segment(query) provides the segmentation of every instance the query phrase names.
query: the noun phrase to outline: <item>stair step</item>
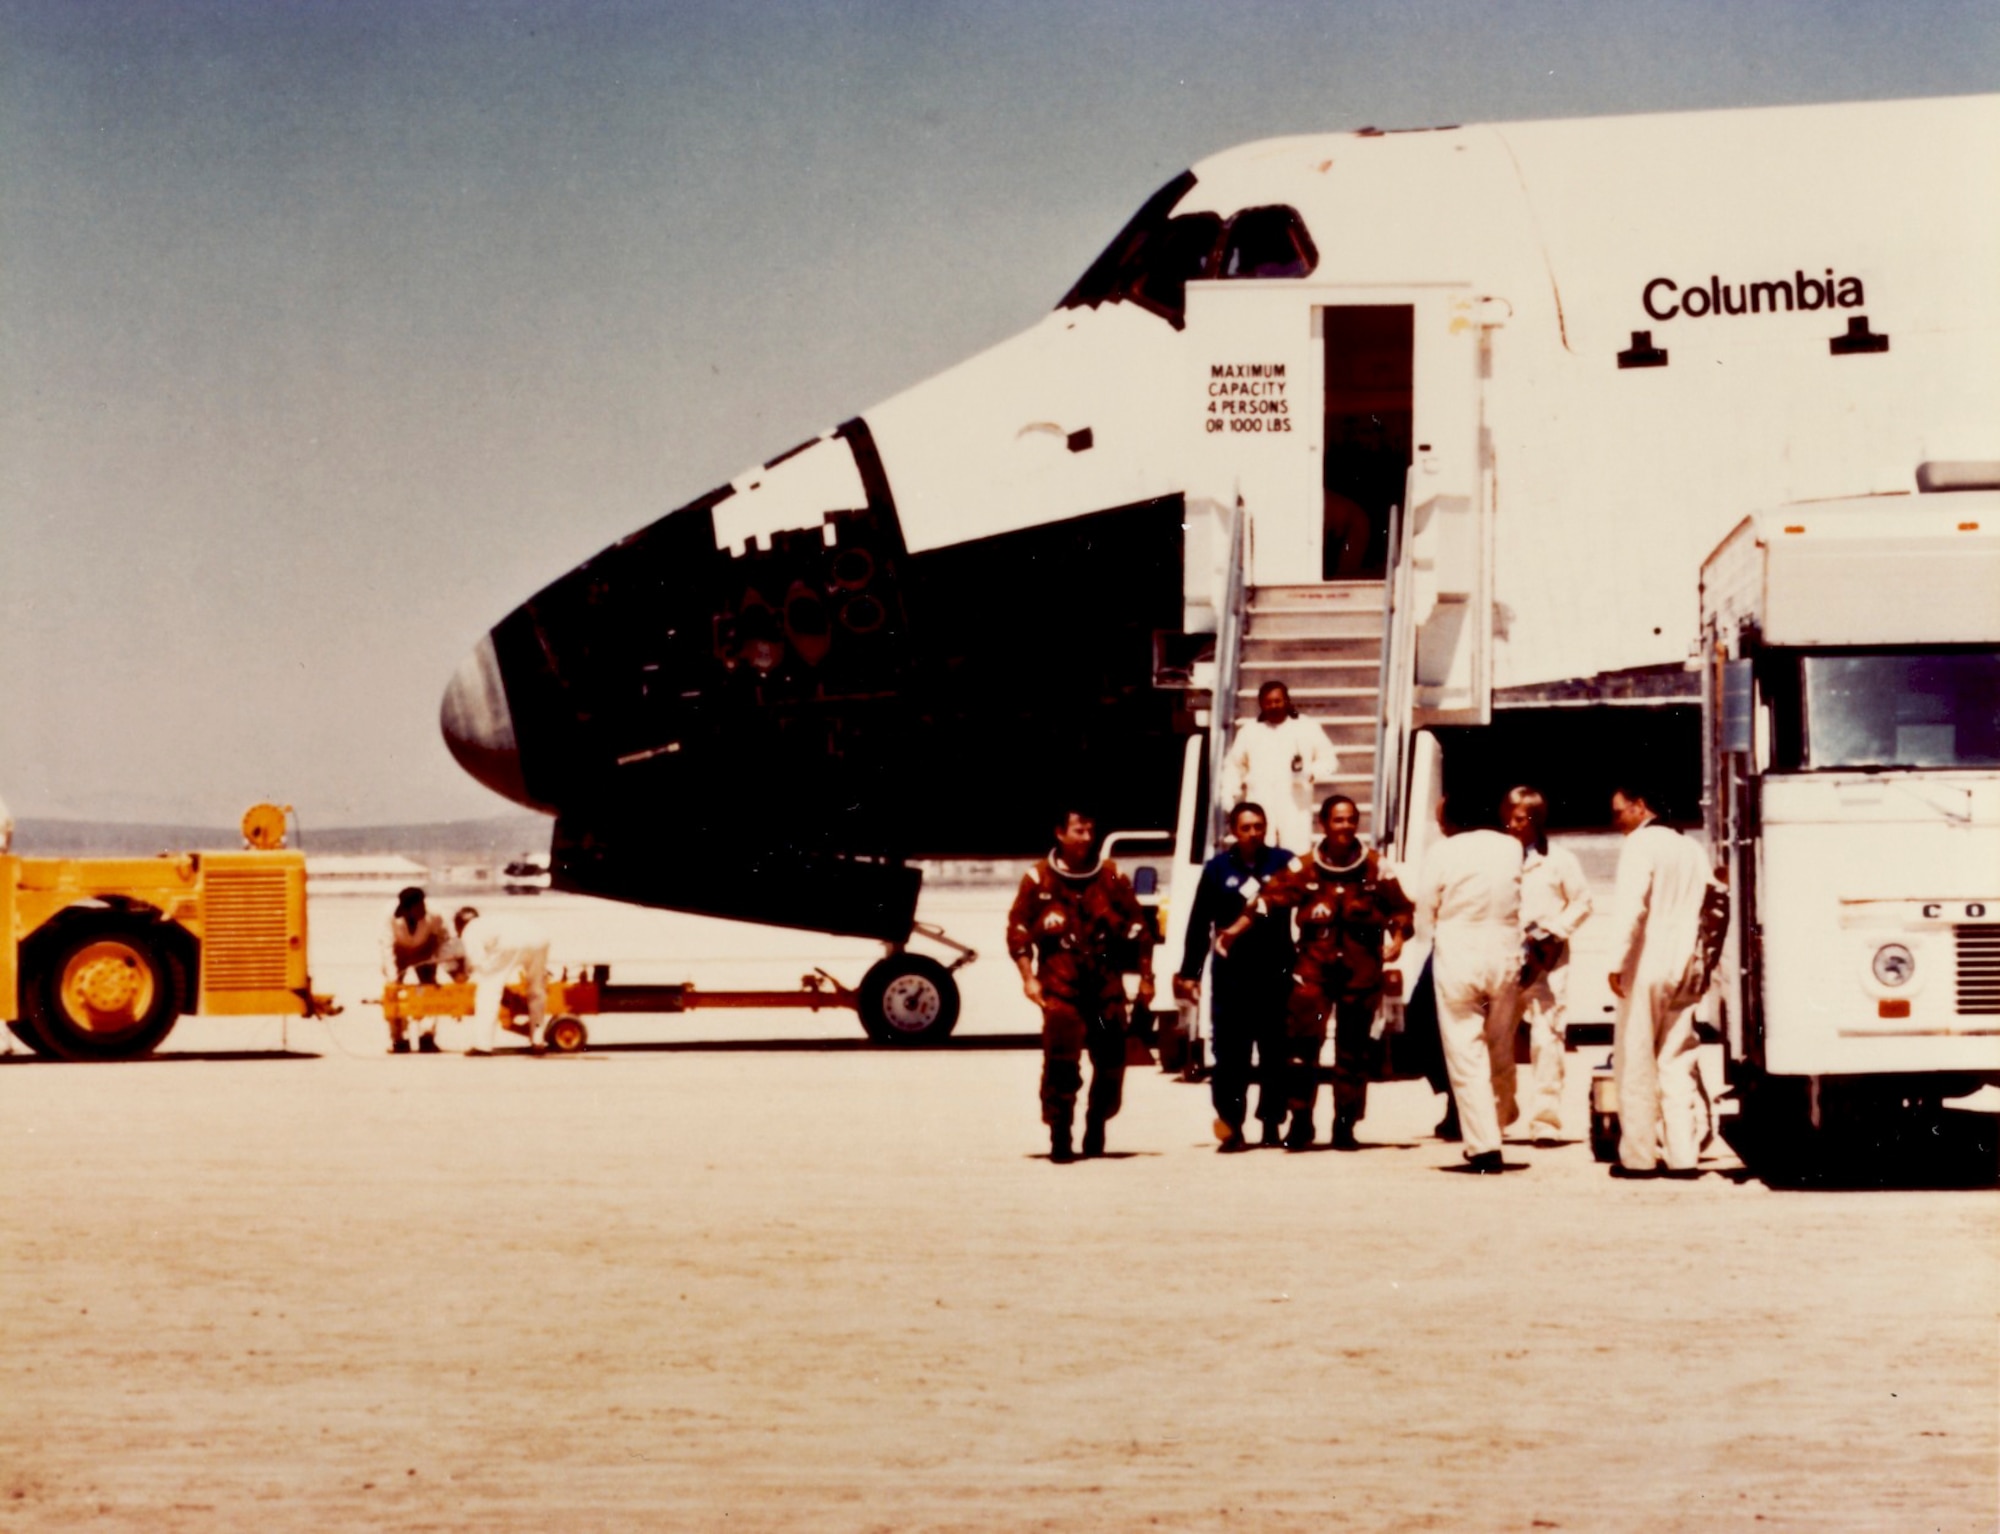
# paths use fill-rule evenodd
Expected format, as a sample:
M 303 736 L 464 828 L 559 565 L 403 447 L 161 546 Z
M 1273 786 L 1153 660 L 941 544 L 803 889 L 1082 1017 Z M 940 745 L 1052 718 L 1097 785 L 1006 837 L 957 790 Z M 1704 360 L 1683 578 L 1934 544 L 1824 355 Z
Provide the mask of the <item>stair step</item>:
M 1250 588 L 1247 594 L 1250 605 L 1341 606 L 1371 602 L 1379 609 L 1384 599 L 1385 583 L 1381 581 L 1357 581 L 1353 582 L 1326 582 L 1288 585 L 1270 584 Z
M 1259 690 L 1270 681 L 1283 681 L 1296 699 L 1303 689 L 1336 690 L 1329 695 L 1347 695 L 1355 692 L 1368 693 L 1379 691 L 1376 669 L 1358 665 L 1344 670 L 1329 669 L 1299 670 L 1286 663 L 1276 662 L 1239 670 L 1236 697 L 1247 700 L 1254 700 Z M 1242 709 L 1246 717 L 1255 713 L 1254 701 L 1245 701 Z
M 1375 748 L 1372 739 L 1353 739 L 1343 740 L 1335 738 L 1332 743 L 1340 759 L 1342 770 L 1361 771 L 1365 769 L 1372 773 Z
M 1372 676 L 1379 672 L 1380 663 L 1378 658 L 1362 656 L 1325 657 L 1316 653 L 1309 656 L 1284 658 L 1280 663 L 1288 671 L 1296 673 L 1325 672 L 1353 672 Z
M 1311 640 L 1320 642 L 1372 640 L 1380 644 L 1380 625 L 1364 615 L 1280 614 L 1276 615 L 1251 615 L 1243 637 L 1250 642 L 1265 639 Z
M 1254 658 L 1271 659 L 1371 661 L 1380 666 L 1381 640 L 1379 634 L 1327 635 L 1266 634 L 1257 636 L 1245 635 L 1239 664 L 1250 664 Z
M 1288 684 L 1288 691 L 1292 701 L 1303 713 L 1309 703 L 1317 701 L 1334 702 L 1348 699 L 1367 700 L 1379 697 L 1379 687 L 1373 685 L 1348 687 L 1315 685 L 1293 686 Z M 1260 689 L 1256 686 L 1238 687 L 1237 694 L 1240 703 L 1254 705 Z
M 1358 753 L 1374 754 L 1375 746 L 1374 734 L 1375 726 L 1372 720 L 1349 727 L 1327 727 L 1326 734 L 1344 759 Z
M 1377 715 L 1372 709 L 1362 710 L 1351 708 L 1341 710 L 1300 708 L 1301 715 L 1323 726 L 1374 726 Z M 1232 732 L 1239 731 L 1254 722 L 1253 717 L 1240 711 L 1232 724 Z
M 1253 625 L 1259 618 L 1324 618 L 1328 623 L 1343 618 L 1374 618 L 1378 623 L 1382 618 L 1382 604 L 1362 602 L 1261 602 L 1245 610 Z

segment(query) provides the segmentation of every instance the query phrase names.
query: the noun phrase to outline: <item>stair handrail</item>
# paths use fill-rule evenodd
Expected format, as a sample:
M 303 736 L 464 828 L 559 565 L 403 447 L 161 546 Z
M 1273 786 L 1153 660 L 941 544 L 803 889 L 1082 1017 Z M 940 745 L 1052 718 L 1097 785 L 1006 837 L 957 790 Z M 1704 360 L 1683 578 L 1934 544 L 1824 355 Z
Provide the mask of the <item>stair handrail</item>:
M 1220 843 L 1227 829 L 1223 819 L 1230 807 L 1222 799 L 1222 773 L 1234 725 L 1247 597 L 1246 564 L 1247 516 L 1240 495 L 1234 507 L 1222 603 L 1219 607 L 1214 690 L 1211 701 L 1208 751 L 1209 841 L 1201 856 Z
M 1407 743 L 1409 703 L 1413 678 L 1412 633 L 1402 620 L 1407 608 L 1409 573 L 1402 557 L 1403 506 L 1390 506 L 1382 636 L 1382 656 L 1379 681 L 1371 820 L 1375 844 L 1388 851 L 1399 834 L 1402 806 L 1402 764 Z

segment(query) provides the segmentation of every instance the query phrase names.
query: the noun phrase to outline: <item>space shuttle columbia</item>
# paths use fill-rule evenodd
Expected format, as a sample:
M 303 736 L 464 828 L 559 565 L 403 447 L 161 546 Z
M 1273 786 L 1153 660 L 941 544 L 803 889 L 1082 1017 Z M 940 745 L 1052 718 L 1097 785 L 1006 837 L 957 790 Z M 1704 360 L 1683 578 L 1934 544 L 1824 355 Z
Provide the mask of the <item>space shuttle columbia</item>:
M 1184 863 L 1210 848 L 1221 748 L 1265 677 L 1282 677 L 1339 748 L 1337 787 L 1361 802 L 1379 841 L 1414 855 L 1437 795 L 1539 781 L 1557 808 L 1599 821 L 1612 776 L 1643 760 L 1675 784 L 1686 816 L 1699 796 L 1697 578 L 1704 555 L 1751 510 L 1813 498 L 1918 495 L 1922 465 L 2000 458 L 2000 95 L 1287 137 L 1204 159 L 1155 193 L 1040 323 L 669 512 L 555 580 L 496 623 L 448 684 L 441 727 L 458 762 L 497 793 L 551 814 L 557 887 L 682 910 L 903 942 L 911 929 L 923 858 L 1034 855 L 1066 799 L 1093 803 L 1101 827 L 1173 828 Z

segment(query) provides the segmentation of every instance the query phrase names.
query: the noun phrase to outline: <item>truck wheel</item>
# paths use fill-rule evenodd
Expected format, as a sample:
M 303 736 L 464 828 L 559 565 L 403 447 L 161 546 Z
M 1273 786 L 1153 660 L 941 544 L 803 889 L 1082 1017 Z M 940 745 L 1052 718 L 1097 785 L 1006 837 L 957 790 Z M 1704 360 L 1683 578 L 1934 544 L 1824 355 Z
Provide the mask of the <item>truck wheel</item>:
M 587 1028 L 581 1019 L 573 1015 L 564 1014 L 552 1019 L 545 1029 L 544 1042 L 548 1048 L 564 1054 L 578 1053 L 584 1050 L 588 1041 Z
M 25 1016 L 6 1023 L 7 1030 L 34 1054 L 44 1058 L 58 1058 L 31 1022 Z
M 869 1037 L 879 1043 L 903 1045 L 937 1044 L 949 1036 L 958 1020 L 960 997 L 955 981 L 945 966 L 925 956 L 905 953 L 890 956 L 875 964 L 863 978 L 858 994 L 860 1019 Z
M 120 914 L 72 922 L 36 949 L 25 991 L 31 1004 L 29 1022 L 55 1056 L 72 1061 L 125 1060 L 149 1053 L 169 1034 L 180 1012 L 177 973 L 155 928 Z
M 1773 1188 L 1803 1188 L 1823 1180 L 1827 1137 L 1825 1129 L 1812 1126 L 1807 1081 L 1799 1077 L 1777 1077 L 1747 1071 L 1735 1090 L 1740 1108 L 1729 1124 L 1728 1141 L 1748 1170 Z

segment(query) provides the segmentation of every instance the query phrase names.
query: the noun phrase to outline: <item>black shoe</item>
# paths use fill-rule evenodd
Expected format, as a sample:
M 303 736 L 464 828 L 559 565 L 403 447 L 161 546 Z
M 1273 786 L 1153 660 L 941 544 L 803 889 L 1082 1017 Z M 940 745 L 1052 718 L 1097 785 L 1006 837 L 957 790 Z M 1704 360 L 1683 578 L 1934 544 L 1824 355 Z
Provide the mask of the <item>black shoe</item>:
M 1070 1125 L 1068 1120 L 1050 1127 L 1051 1144 L 1050 1159 L 1053 1163 L 1068 1164 L 1076 1161 L 1076 1154 L 1072 1144 Z
M 1102 1121 L 1087 1119 L 1082 1138 L 1081 1153 L 1085 1158 L 1101 1157 L 1105 1150 L 1105 1128 Z
M 1458 1113 L 1454 1102 L 1447 1110 L 1445 1115 L 1439 1122 L 1434 1132 L 1438 1139 L 1446 1143 L 1459 1143 L 1463 1140 Z
M 1311 1149 L 1314 1138 L 1314 1127 L 1311 1120 L 1301 1115 L 1295 1114 L 1284 1139 L 1284 1145 L 1287 1151 L 1300 1152 Z
M 1659 1168 L 1655 1167 L 1640 1169 L 1630 1168 L 1620 1163 L 1615 1163 L 1609 1167 L 1608 1175 L 1613 1179 L 1628 1180 L 1655 1180 L 1661 1175 Z
M 1277 1148 L 1283 1144 L 1283 1135 L 1280 1121 L 1263 1121 L 1259 1141 L 1260 1148 Z
M 390 1052 L 394 1054 L 406 1054 L 410 1052 L 410 1046 L 408 1040 L 404 1038 L 397 1038 L 392 1041 Z
M 1221 1154 L 1233 1154 L 1246 1152 L 1250 1147 L 1248 1142 L 1240 1130 L 1231 1130 L 1228 1134 L 1221 1138 L 1217 1146 L 1217 1152 Z
M 424 1035 L 419 1038 L 416 1047 L 416 1052 L 427 1054 L 437 1054 L 442 1052 L 434 1036 L 430 1035 Z
M 1359 1143 L 1355 1131 L 1355 1120 L 1342 1116 L 1336 1116 L 1332 1129 L 1331 1146 L 1338 1151 L 1355 1151 L 1359 1149 Z
M 1505 1169 L 1501 1151 L 1489 1151 L 1466 1156 L 1465 1169 L 1472 1174 L 1491 1175 L 1504 1173 Z

